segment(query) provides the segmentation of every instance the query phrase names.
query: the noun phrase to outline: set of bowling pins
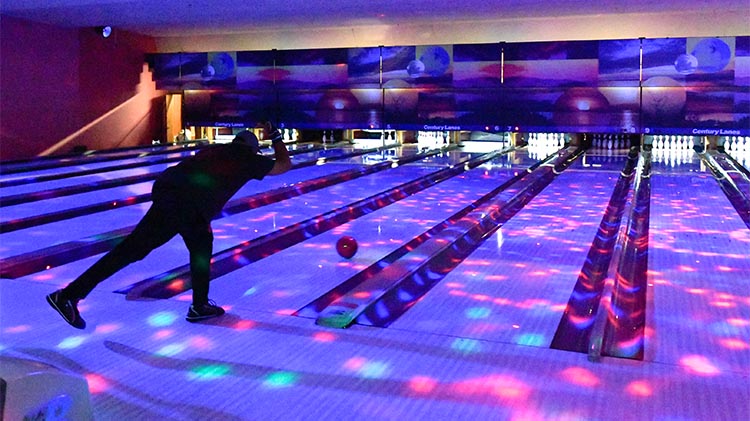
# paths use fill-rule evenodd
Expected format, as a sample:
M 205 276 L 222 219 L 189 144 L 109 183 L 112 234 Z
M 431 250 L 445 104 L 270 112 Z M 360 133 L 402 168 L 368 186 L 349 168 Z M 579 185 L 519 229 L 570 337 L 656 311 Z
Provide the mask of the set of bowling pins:
M 630 145 L 630 141 L 627 135 L 615 134 L 596 134 L 592 134 L 592 147 L 596 149 L 609 149 L 607 150 L 616 149 L 629 149 Z
M 539 159 L 547 156 L 557 151 L 565 146 L 569 141 L 565 134 L 559 133 L 529 133 L 527 136 L 527 149 L 530 157 L 534 159 Z
M 665 163 L 673 167 L 690 162 L 696 157 L 695 152 L 692 148 L 673 148 L 669 149 L 662 147 L 660 148 L 652 147 L 651 158 L 652 162 L 659 163 Z
M 282 140 L 285 142 L 296 142 L 298 139 L 299 132 L 295 129 L 287 128 L 280 128 L 279 131 L 282 136 Z
M 696 140 L 694 136 L 673 135 L 654 135 L 652 139 L 652 149 L 682 150 L 687 149 L 692 150 L 696 143 Z
M 444 146 L 448 144 L 450 140 L 450 133 L 447 131 L 417 131 L 417 143 L 420 149 L 426 149 L 439 148 Z
M 731 156 L 741 164 L 747 168 L 750 163 L 750 136 L 726 136 L 724 139 L 724 151 Z

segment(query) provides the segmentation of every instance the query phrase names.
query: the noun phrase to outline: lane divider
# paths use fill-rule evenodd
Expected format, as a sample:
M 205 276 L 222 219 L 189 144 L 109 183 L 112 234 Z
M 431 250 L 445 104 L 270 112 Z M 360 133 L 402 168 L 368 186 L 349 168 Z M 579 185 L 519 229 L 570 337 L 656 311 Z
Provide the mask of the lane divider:
M 651 170 L 651 153 L 643 153 L 643 160 L 636 175 L 634 190 L 634 200 L 628 212 L 627 227 L 620 239 L 620 253 L 611 288 L 611 297 L 602 297 L 609 302 L 600 306 L 599 312 L 606 315 L 603 330 L 595 331 L 592 335 L 588 360 L 597 361 L 600 355 L 623 358 L 642 360 L 644 353 L 644 340 L 645 336 L 649 224 L 650 220 Z M 601 342 L 601 350 L 598 349 Z
M 615 247 L 622 224 L 622 218 L 626 209 L 638 159 L 637 153 L 631 153 L 628 158 L 612 193 L 608 204 L 570 297 L 567 305 L 551 343 L 550 348 L 584 353 L 588 352 L 595 319 L 604 289 L 609 269 L 615 255 Z

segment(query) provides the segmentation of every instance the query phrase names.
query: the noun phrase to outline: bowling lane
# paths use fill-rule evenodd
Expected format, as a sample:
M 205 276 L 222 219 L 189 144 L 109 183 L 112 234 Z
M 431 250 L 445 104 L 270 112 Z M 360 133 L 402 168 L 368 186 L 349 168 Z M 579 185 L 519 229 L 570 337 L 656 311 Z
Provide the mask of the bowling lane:
M 3 207 L 0 216 L 0 221 L 5 222 L 46 213 L 57 212 L 83 206 L 107 202 L 121 201 L 135 195 L 150 193 L 153 180 L 140 183 L 137 183 L 68 196 L 64 196 L 38 201 Z M 309 179 L 308 176 L 316 177 L 329 174 L 341 170 L 341 167 L 334 165 L 317 165 L 315 170 L 309 172 L 301 173 L 295 170 L 279 176 L 267 178 L 264 182 L 265 190 L 272 186 L 281 187 Z M 322 156 L 317 152 L 291 156 L 293 164 L 316 161 Z M 138 169 L 118 171 L 121 177 L 126 177 L 138 175 Z M 363 158 L 355 157 L 347 161 L 351 163 L 361 162 Z M 70 179 L 70 183 L 78 179 L 80 185 L 84 183 L 80 178 Z M 0 189 L 3 196 L 7 195 L 5 189 Z M 253 183 L 248 183 L 245 187 L 252 187 Z M 39 190 L 46 190 L 46 187 L 39 187 Z M 329 163 L 338 163 L 338 161 L 330 161 Z M 47 185 L 47 182 L 37 184 Z
M 424 167 L 404 165 L 381 172 L 362 177 L 256 209 L 216 220 L 213 223 L 215 253 L 272 232 L 285 226 L 302 221 L 335 208 L 373 195 L 386 189 L 400 185 L 411 179 L 440 170 L 443 167 Z M 117 290 L 187 263 L 188 259 L 187 253 L 181 239 L 177 237 L 155 251 L 145 259 L 132 265 L 116 275 L 108 285 L 109 290 Z M 64 284 L 81 272 L 94 261 L 90 258 L 20 278 L 35 281 L 46 281 Z M 467 159 L 471 154 L 451 154 L 447 159 Z M 297 171 L 307 172 L 317 167 L 308 167 Z M 111 219 L 110 211 L 105 220 L 120 223 Z M 258 185 L 263 183 L 248 183 L 248 185 Z M 67 229 L 64 225 L 58 229 Z
M 0 235 L 0 257 L 9 257 L 45 247 L 90 236 L 129 226 L 135 225 L 148 208 L 149 203 L 120 207 L 101 213 L 78 217 Z M 2 221 L 8 221 L 45 213 L 57 212 L 81 206 L 111 201 L 120 201 L 132 196 L 150 193 L 152 182 L 147 182 L 64 197 L 2 208 Z M 333 161 L 301 169 L 296 169 L 280 175 L 265 178 L 261 183 L 249 182 L 232 198 L 235 199 L 291 185 L 314 178 L 326 176 L 337 172 L 360 167 L 365 159 L 364 157 L 352 157 L 345 162 Z M 407 156 L 414 153 L 414 148 L 396 151 L 397 156 Z M 318 154 L 307 156 L 306 160 L 316 160 Z M 27 241 L 32 237 L 35 241 Z M 445 159 L 451 159 L 448 155 Z
M 421 191 L 414 195 L 333 229 L 215 280 L 212 285 L 212 296 L 225 305 L 272 313 L 290 314 L 300 309 L 357 273 L 447 218 L 535 162 L 520 151 L 509 157 L 501 156 L 490 162 Z M 358 241 L 359 249 L 354 258 L 346 259 L 338 255 L 334 245 L 341 235 L 350 235 Z M 188 292 L 177 298 L 185 300 L 190 299 Z M 408 169 L 412 173 L 419 167 L 410 165 Z
M 592 155 L 585 161 L 581 159 L 561 174 L 464 261 L 443 279 L 416 304 L 392 324 L 390 328 L 412 331 L 427 331 L 462 338 L 453 345 L 468 353 L 479 352 L 480 340 L 486 340 L 523 345 L 549 347 L 585 260 L 622 168 L 626 157 L 604 157 Z M 606 159 L 610 165 L 595 167 L 590 163 Z
M 750 232 L 714 179 L 708 171 L 693 171 L 701 166 L 696 156 L 688 165 L 691 171 L 679 172 L 668 163 L 654 164 L 652 170 L 649 239 L 648 249 L 649 283 L 645 359 L 675 365 L 698 376 L 717 376 L 730 372 L 750 374 L 750 258 Z
M 93 171 L 100 172 L 105 172 L 123 165 L 141 164 L 138 166 L 145 166 L 159 163 L 164 160 L 177 159 L 190 155 L 193 151 L 187 150 L 178 152 L 156 156 L 146 156 L 139 158 L 134 158 L 109 161 L 85 163 L 68 167 L 56 168 L 49 168 L 24 172 L 22 173 L 0 175 L 0 182 L 9 182 L 17 180 L 33 179 L 37 178 L 67 176 L 76 176 L 77 173 Z
M 124 164 L 143 163 L 143 165 L 136 168 L 118 169 L 93 174 L 39 182 L 15 186 L 3 187 L 0 191 L 0 197 L 36 192 L 86 184 L 94 184 L 102 181 L 148 174 L 158 173 L 171 166 L 176 165 L 179 161 L 149 165 L 149 159 L 141 158 L 117 161 L 117 165 Z M 327 154 L 333 157 L 346 153 L 351 153 L 350 148 L 339 151 L 317 151 L 291 155 L 293 164 L 315 160 Z M 170 154 L 169 157 L 187 157 L 195 154 L 197 149 L 176 154 Z M 24 177 L 34 177 L 38 172 L 24 173 Z M 108 164 L 113 163 L 109 160 Z

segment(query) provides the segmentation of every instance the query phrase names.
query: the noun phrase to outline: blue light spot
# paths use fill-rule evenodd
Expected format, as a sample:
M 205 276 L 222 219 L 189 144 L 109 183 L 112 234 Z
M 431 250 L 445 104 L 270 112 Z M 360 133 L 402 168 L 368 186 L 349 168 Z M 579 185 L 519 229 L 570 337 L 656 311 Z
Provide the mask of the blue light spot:
M 65 349 L 69 349 L 76 348 L 82 344 L 85 340 L 85 336 L 73 336 L 65 339 L 58 345 L 58 348 Z
M 465 313 L 466 317 L 470 319 L 485 319 L 491 315 L 491 309 L 484 307 L 474 307 L 466 310 Z
M 479 341 L 471 339 L 458 338 L 453 341 L 451 348 L 462 353 L 467 354 L 476 353 L 481 351 L 481 345 Z
M 166 357 L 170 357 L 178 354 L 185 349 L 185 344 L 171 344 L 163 347 L 156 351 L 156 355 Z
M 149 316 L 148 321 L 149 325 L 157 327 L 161 327 L 168 326 L 174 323 L 179 317 L 176 313 L 172 312 L 160 312 Z
M 516 339 L 516 343 L 520 345 L 533 346 L 540 346 L 545 343 L 545 339 L 543 335 L 537 334 L 521 334 Z

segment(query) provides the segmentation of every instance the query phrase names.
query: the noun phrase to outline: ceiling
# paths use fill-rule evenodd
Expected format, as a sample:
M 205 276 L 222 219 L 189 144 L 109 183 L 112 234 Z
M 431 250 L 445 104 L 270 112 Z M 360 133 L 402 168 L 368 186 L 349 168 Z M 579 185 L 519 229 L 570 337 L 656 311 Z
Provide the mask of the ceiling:
M 608 14 L 641 13 L 677 13 L 703 11 L 708 15 L 717 10 L 733 10 L 750 15 L 750 0 L 558 0 L 554 1 L 530 0 L 279 0 L 1 0 L 0 14 L 63 27 L 92 27 L 109 25 L 113 28 L 155 37 L 176 37 L 269 31 L 291 28 L 352 27 L 384 24 L 393 25 L 428 22 L 438 25 L 442 21 L 473 21 L 562 16 L 594 16 Z

